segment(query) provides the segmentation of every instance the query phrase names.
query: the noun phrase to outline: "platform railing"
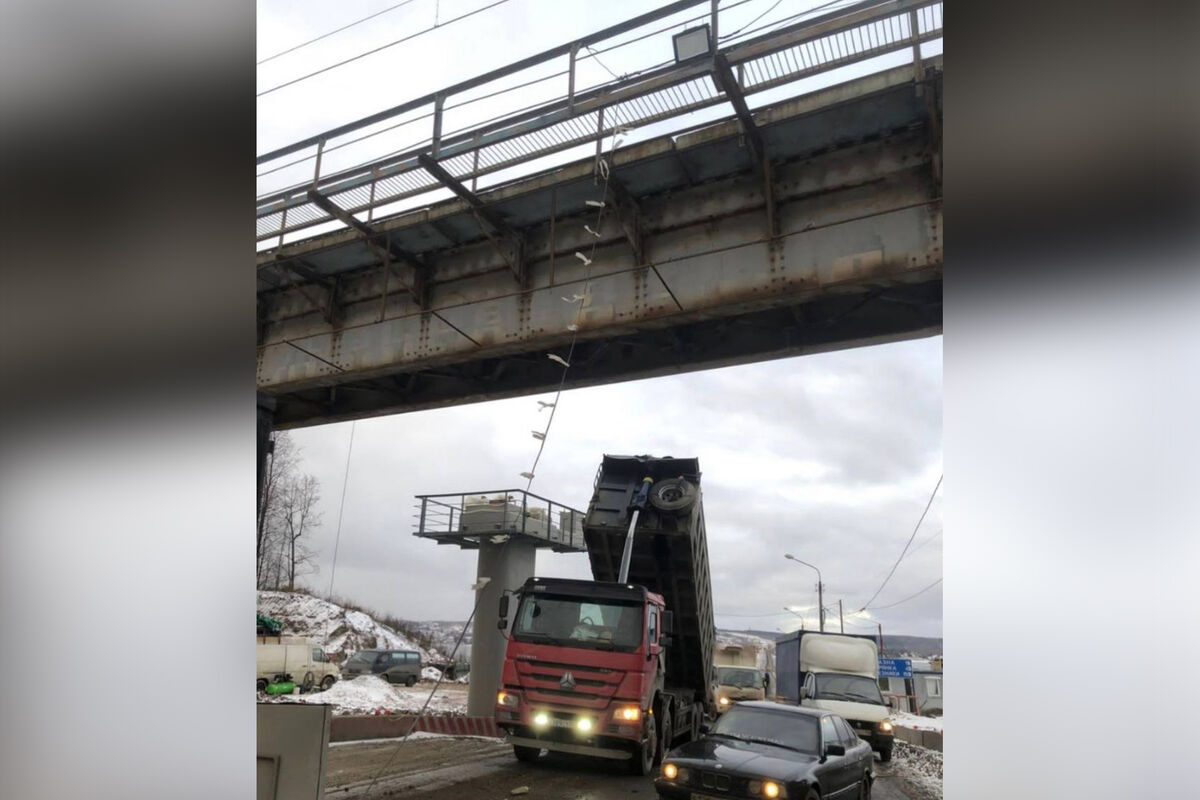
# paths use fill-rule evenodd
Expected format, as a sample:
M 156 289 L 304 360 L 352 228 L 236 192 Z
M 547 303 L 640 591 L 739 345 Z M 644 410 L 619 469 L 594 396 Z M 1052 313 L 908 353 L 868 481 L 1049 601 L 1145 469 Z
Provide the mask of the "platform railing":
M 585 549 L 583 533 L 583 512 L 524 490 L 509 489 L 493 491 L 426 495 L 417 496 L 417 525 L 413 535 L 474 549 L 485 543 L 501 543 L 511 537 L 521 537 L 533 544 L 561 551 L 581 551 Z
M 312 162 L 312 178 L 259 196 L 256 211 L 256 239 L 283 245 L 287 234 L 319 226 L 343 226 L 327 209 L 330 203 L 368 223 L 379 209 L 445 187 L 419 163 L 419 156 L 433 157 L 448 174 L 475 190 L 477 178 L 583 145 L 595 143 L 598 159 L 602 141 L 618 132 L 672 119 L 729 101 L 714 76 L 711 56 L 658 64 L 584 91 L 575 91 L 577 64 L 590 56 L 586 49 L 630 32 L 669 37 L 670 27 L 645 33 L 645 29 L 679 12 L 709 4 L 708 0 L 684 0 L 544 53 L 257 157 L 260 178 Z M 849 5 L 722 47 L 716 3 L 709 24 L 718 30 L 717 47 L 734 71 L 743 94 L 749 95 L 889 53 L 911 50 L 914 62 L 920 64 L 920 44 L 943 37 L 942 0 L 870 0 Z M 565 92 L 555 100 L 451 131 L 443 131 L 446 112 L 551 79 L 565 79 Z M 321 174 L 322 158 L 336 150 L 397 129 L 411 130 L 415 140 L 396 151 L 352 167 Z M 513 85 L 519 77 L 561 61 L 562 71 Z M 325 206 L 314 204 L 310 191 L 320 195 Z M 683 22 L 701 24 L 703 14 Z M 497 91 L 478 93 L 489 86 Z

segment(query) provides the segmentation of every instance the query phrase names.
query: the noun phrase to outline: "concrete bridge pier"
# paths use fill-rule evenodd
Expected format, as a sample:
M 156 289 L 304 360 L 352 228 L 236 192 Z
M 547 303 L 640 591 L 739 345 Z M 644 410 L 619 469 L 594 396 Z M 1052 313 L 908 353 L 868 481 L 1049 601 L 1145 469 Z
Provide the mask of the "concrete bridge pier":
M 480 545 L 476 577 L 490 579 L 477 593 L 472 636 L 470 683 L 468 697 L 468 716 L 491 716 L 494 712 L 496 696 L 499 689 L 506 644 L 506 632 L 498 628 L 499 616 L 498 612 L 499 600 L 505 590 L 515 591 L 534 575 L 536 548 L 533 543 L 515 537 L 501 543 L 485 542 Z M 514 606 L 510 611 L 510 619 L 516 610 Z

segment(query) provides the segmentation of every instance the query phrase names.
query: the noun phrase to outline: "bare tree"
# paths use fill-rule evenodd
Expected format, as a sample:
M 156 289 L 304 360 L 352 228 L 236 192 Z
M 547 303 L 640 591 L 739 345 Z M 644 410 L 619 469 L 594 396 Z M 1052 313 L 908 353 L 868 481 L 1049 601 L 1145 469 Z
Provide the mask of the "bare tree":
M 304 537 L 321 524 L 322 514 L 316 509 L 320 499 L 319 484 L 314 475 L 306 474 L 301 476 L 296 476 L 287 482 L 281 495 L 279 509 L 286 551 L 284 560 L 289 591 L 294 590 L 297 576 L 316 572 L 315 554 L 307 545 L 307 541 Z
M 256 569 L 259 585 L 263 585 L 263 573 L 268 561 L 272 560 L 269 554 L 274 542 L 275 527 L 279 522 L 280 498 L 285 486 L 295 478 L 299 461 L 299 449 L 287 432 L 277 432 L 273 439 L 271 453 L 266 465 L 263 481 L 262 495 L 259 499 L 256 552 Z

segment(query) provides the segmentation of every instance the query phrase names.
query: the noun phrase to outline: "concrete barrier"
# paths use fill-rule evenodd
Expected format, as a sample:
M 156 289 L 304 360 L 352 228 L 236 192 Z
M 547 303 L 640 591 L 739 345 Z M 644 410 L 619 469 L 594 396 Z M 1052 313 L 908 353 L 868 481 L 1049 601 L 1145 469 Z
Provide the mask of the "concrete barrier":
M 893 733 L 896 738 L 911 744 L 940 752 L 943 748 L 943 736 L 942 732 L 916 730 L 897 726 L 893 728 Z
M 330 741 L 337 742 L 399 737 L 408 734 L 416 718 L 411 715 L 365 715 L 361 716 L 336 716 L 331 720 Z M 426 716 L 420 720 L 416 730 L 443 734 L 481 736 L 499 738 L 501 735 L 492 717 L 441 716 Z

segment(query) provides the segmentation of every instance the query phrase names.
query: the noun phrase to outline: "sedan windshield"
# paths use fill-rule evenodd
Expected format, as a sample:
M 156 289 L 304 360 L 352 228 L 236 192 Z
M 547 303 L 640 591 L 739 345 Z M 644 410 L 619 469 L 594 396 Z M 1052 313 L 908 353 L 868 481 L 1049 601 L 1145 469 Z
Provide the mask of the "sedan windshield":
M 886 705 L 882 697 L 877 683 L 868 677 L 852 675 L 828 673 L 816 673 L 816 699 L 825 699 Z
M 780 712 L 767 709 L 735 705 L 717 720 L 710 731 L 710 735 L 747 741 L 771 744 L 813 754 L 818 753 L 819 733 L 817 718 L 792 712 Z
M 756 670 L 744 668 L 716 667 L 717 683 L 722 686 L 753 689 L 762 688 L 762 674 Z
M 575 646 L 606 650 L 633 651 L 642 643 L 643 611 L 641 604 L 616 600 L 540 595 L 524 597 L 512 631 L 513 637 L 519 641 Z

